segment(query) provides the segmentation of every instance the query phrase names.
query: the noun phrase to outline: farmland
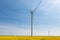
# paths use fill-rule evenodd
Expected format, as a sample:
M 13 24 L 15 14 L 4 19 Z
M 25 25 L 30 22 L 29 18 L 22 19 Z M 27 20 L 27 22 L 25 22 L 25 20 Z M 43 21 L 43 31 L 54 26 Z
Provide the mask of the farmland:
M 0 40 L 60 40 L 60 36 L 0 36 Z

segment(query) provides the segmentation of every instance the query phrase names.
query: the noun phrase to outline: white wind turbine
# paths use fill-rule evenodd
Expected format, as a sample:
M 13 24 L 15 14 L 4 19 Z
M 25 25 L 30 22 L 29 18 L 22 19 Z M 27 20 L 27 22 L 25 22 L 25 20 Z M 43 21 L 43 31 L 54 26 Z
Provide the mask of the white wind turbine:
M 33 36 L 33 19 L 34 13 L 37 9 L 41 3 L 41 0 L 39 3 L 33 11 L 32 10 L 30 11 L 31 15 L 31 36 Z

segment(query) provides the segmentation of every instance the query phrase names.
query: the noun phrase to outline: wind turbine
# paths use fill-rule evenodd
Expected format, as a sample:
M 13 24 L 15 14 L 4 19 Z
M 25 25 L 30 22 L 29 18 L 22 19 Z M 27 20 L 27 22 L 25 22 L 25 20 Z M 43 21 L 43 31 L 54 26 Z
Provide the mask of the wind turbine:
M 52 31 L 48 31 L 48 36 L 50 36 L 50 32 Z
M 39 3 L 33 11 L 30 11 L 31 15 L 31 36 L 33 36 L 33 19 L 34 13 L 37 9 L 41 3 L 41 0 Z

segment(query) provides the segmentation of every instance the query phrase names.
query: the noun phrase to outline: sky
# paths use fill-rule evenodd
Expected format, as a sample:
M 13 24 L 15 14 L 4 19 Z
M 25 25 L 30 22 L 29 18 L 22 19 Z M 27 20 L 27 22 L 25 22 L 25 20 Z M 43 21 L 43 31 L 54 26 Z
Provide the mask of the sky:
M 32 9 L 32 12 L 39 3 L 41 1 L 41 3 L 37 9 L 34 13 L 34 21 L 33 19 L 34 23 L 33 21 L 34 25 L 33 23 L 34 30 L 33 34 L 35 35 L 33 36 L 49 36 L 49 32 L 50 30 L 50 35 L 53 36 L 57 36 L 58 35 L 59 37 L 60 33 L 59 30 L 60 32 L 60 0 L 4 0 L 0 0 L 0 35 L 20 35 L 24 36 L 22 35 L 29 36 L 30 34 L 30 28 L 31 22 L 30 24 L 31 20 L 30 18 L 31 16 L 30 12 Z

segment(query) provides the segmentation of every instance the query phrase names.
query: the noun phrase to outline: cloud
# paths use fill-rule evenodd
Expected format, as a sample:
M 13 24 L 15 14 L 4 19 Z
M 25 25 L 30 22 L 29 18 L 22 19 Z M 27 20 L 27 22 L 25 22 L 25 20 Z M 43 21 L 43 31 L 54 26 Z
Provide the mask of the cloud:
M 15 25 L 0 25 L 0 35 L 12 35 L 25 36 L 30 36 L 30 29 L 26 28 L 22 28 Z M 53 26 L 55 25 L 51 26 L 47 25 L 49 26 L 44 25 L 43 26 L 41 25 L 37 25 L 39 26 L 34 26 L 33 35 L 36 36 L 48 36 L 49 35 L 48 31 L 50 31 L 50 35 L 53 36 L 55 36 L 60 35 L 59 29 L 60 31 L 59 25 L 57 26 L 58 25 Z M 26 26 L 25 24 L 24 26 Z M 56 29 L 57 29 L 57 30 L 56 31 Z
M 30 33 L 29 29 L 27 30 L 23 28 L 20 28 L 16 26 L 6 25 L 0 25 L 0 35 L 30 35 Z
M 52 25 L 54 24 L 50 25 L 46 24 L 41 24 L 39 25 L 34 25 L 34 35 L 38 36 L 36 35 L 41 36 L 49 36 L 49 32 L 47 31 L 50 31 L 50 36 L 59 36 L 60 34 L 59 29 L 60 31 L 60 29 L 59 25 L 60 27 L 59 23 L 58 25 Z

